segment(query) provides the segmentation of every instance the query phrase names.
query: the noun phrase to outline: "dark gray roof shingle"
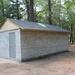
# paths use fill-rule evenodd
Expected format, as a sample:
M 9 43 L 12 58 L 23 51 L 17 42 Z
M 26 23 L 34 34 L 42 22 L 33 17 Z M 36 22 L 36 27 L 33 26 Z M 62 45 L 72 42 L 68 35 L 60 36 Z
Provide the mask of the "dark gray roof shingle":
M 45 24 L 33 22 L 27 21 L 17 20 L 13 19 L 9 19 L 10 21 L 16 24 L 23 29 L 27 29 L 38 30 L 45 30 L 50 31 L 63 32 L 69 32 L 69 31 L 62 28 L 58 26 L 56 26 Z

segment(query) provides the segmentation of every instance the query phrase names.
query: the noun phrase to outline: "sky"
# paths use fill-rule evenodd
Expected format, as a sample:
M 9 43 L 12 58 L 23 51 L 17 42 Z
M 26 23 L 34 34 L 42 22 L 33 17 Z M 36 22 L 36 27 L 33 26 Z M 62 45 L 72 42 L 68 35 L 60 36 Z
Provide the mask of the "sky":
M 64 0 L 61 0 L 61 4 L 64 4 Z

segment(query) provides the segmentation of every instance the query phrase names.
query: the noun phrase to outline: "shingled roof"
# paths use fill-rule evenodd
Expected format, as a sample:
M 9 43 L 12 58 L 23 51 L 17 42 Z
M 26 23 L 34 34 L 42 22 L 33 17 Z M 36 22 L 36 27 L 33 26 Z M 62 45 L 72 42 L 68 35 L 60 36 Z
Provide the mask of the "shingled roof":
M 55 26 L 47 24 L 40 23 L 27 21 L 18 20 L 12 19 L 7 19 L 9 20 L 20 27 L 22 29 L 37 30 L 39 30 L 50 31 L 63 32 L 68 33 L 69 31 L 58 26 Z

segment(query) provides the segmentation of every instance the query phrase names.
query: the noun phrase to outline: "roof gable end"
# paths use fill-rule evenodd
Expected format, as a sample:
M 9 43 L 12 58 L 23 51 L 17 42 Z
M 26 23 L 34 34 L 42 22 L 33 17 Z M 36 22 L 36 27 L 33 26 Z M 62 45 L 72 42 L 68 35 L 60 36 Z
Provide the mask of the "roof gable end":
M 12 23 L 8 18 L 2 26 L 0 30 L 0 31 L 4 31 L 16 29 L 19 29 L 20 27 L 14 23 Z

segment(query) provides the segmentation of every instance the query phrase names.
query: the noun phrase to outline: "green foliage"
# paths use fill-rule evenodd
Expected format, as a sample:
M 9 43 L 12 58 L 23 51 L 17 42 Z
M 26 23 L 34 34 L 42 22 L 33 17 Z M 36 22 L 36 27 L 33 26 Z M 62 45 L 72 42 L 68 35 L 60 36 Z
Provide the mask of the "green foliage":
M 19 15 L 20 20 L 22 17 L 22 13 L 21 13 L 23 8 L 20 7 L 20 5 L 22 5 L 21 1 L 18 2 L 18 6 L 19 10 L 17 10 L 16 1 L 17 0 L 2 0 L 2 4 L 0 0 L 0 14 L 1 12 L 0 17 L 0 25 L 2 25 L 2 24 L 6 18 L 12 18 L 17 19 L 17 13 L 18 11 Z

